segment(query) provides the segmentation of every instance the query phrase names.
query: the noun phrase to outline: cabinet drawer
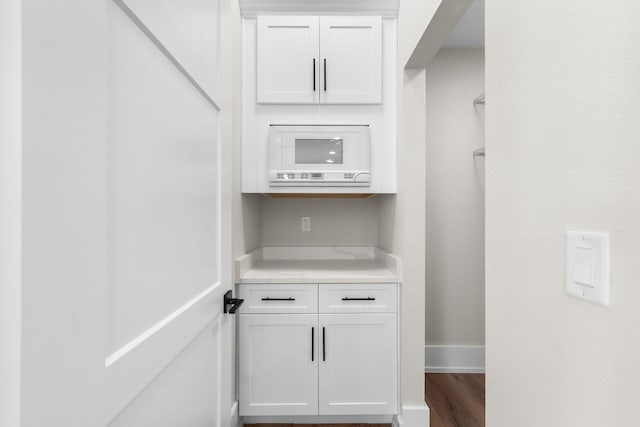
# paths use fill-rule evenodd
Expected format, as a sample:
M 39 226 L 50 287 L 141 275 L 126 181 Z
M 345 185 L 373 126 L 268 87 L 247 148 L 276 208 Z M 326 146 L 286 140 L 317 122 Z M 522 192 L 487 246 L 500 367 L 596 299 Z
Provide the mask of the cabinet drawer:
M 319 313 L 343 313 L 350 312 L 354 313 L 363 312 L 389 313 L 396 312 L 396 284 L 322 284 L 319 289 Z
M 317 297 L 317 284 L 242 284 L 238 286 L 238 296 L 246 301 L 240 307 L 238 313 L 317 313 L 318 302 Z

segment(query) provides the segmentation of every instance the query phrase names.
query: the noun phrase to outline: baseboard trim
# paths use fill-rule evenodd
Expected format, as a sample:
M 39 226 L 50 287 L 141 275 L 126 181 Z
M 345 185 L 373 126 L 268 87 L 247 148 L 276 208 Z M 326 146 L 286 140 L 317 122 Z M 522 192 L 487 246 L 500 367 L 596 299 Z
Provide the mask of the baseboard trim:
M 430 427 L 430 411 L 425 402 L 423 405 L 403 405 L 401 414 L 394 416 L 392 423 L 394 427 Z
M 485 373 L 485 346 L 444 345 L 425 345 L 425 372 L 432 373 Z

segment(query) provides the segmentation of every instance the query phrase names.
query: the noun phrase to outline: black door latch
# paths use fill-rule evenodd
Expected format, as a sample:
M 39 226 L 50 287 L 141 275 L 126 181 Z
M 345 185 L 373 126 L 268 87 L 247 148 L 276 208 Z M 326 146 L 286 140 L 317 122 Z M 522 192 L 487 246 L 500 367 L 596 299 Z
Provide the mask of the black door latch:
M 224 295 L 223 306 L 224 304 L 223 312 L 227 314 L 235 314 L 240 305 L 244 302 L 244 299 L 232 298 L 232 290 L 228 290 Z M 231 309 L 226 308 L 231 304 Z

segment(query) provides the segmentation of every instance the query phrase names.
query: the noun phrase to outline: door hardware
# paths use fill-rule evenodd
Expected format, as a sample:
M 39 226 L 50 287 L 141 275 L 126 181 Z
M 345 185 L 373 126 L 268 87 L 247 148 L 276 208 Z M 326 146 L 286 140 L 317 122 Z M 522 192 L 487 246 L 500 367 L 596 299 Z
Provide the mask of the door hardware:
M 324 80 L 324 90 L 326 93 L 327 89 L 327 61 L 325 57 L 324 60 L 324 70 L 323 74 Z
M 234 298 L 232 296 L 232 290 L 228 290 L 224 295 L 223 302 L 224 307 L 223 308 L 223 312 L 226 314 L 235 314 L 240 305 L 244 302 L 244 299 Z M 226 308 L 231 304 L 231 309 Z
M 325 344 L 325 327 L 323 327 L 322 330 L 322 342 L 323 346 L 322 350 L 323 356 L 323 362 L 326 361 L 326 353 L 325 349 L 326 345 Z

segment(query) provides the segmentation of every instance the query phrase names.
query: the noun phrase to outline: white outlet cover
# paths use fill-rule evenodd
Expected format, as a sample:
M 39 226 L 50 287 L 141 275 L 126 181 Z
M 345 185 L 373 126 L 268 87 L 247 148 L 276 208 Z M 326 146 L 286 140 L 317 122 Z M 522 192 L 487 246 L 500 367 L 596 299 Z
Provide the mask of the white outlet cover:
M 610 302 L 610 279 L 609 274 L 610 256 L 609 233 L 581 231 L 566 231 L 565 250 L 565 290 L 567 294 L 590 302 L 608 307 Z

